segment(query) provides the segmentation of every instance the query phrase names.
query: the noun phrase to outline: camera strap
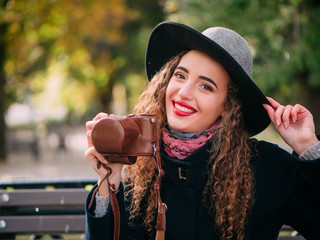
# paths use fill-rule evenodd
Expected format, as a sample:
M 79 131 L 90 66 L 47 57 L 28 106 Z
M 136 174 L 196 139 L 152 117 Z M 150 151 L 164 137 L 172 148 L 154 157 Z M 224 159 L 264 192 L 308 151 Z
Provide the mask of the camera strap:
M 143 137 L 140 138 L 140 140 L 146 139 L 150 139 L 150 141 L 140 141 L 139 144 L 142 145 L 144 150 L 146 151 L 143 156 L 152 156 L 154 160 L 155 167 L 157 171 L 157 174 L 154 186 L 156 198 L 157 215 L 156 228 L 157 229 L 156 236 L 156 240 L 164 240 L 166 227 L 166 215 L 167 205 L 162 202 L 160 194 L 161 184 L 162 178 L 165 174 L 164 170 L 162 169 L 162 165 L 160 156 L 157 147 L 159 146 L 159 142 L 155 136 L 157 136 L 158 128 L 158 124 L 157 120 L 154 115 L 148 115 L 142 114 L 135 117 L 134 115 L 126 118 L 128 120 L 129 118 L 138 120 L 140 120 L 136 122 L 141 132 L 140 133 Z M 102 182 L 106 181 L 108 186 L 109 192 L 109 198 L 114 218 L 114 233 L 113 240 L 119 240 L 120 234 L 120 211 L 116 195 L 117 191 L 114 184 L 110 184 L 109 177 L 112 173 L 112 169 L 106 164 L 103 164 L 98 160 L 97 165 L 98 170 L 102 166 L 107 170 L 107 174 L 101 181 L 93 192 L 88 208 L 89 210 L 93 203 L 96 194 L 100 187 Z M 99 126 L 103 129 L 96 128 L 97 123 L 94 128 L 96 134 L 98 137 L 97 133 L 105 132 L 106 126 L 110 127 L 110 121 L 105 124 L 107 122 L 101 122 L 106 119 L 101 119 Z M 105 142 L 108 142 L 104 140 L 104 134 L 101 139 L 99 138 L 94 145 L 96 148 L 100 146 L 99 143 L 103 143 L 101 151 L 98 151 L 100 154 L 108 151 L 104 151 Z M 134 161 L 130 161 L 122 162 L 124 164 L 131 164 L 135 163 L 135 158 Z M 137 152 L 134 156 L 141 156 L 141 152 Z M 111 126 L 114 128 L 118 127 L 118 123 Z M 123 121 L 123 127 L 126 129 L 125 121 Z M 108 141 L 111 143 L 114 143 L 112 141 Z M 140 121 L 142 120 L 148 120 L 146 121 Z M 118 155 L 122 156 L 120 153 Z
M 165 236 L 166 224 L 166 215 L 167 205 L 162 202 L 160 194 L 161 184 L 161 180 L 165 173 L 162 167 L 161 160 L 158 152 L 154 143 L 154 159 L 156 168 L 158 172 L 154 186 L 156 192 L 157 212 L 157 219 L 156 226 L 157 230 L 156 235 L 156 240 L 164 240 Z M 94 196 L 95 196 L 100 187 L 102 182 L 106 180 L 108 185 L 109 193 L 109 198 L 114 218 L 114 233 L 113 240 L 118 240 L 120 236 L 120 211 L 118 203 L 116 196 L 117 189 L 115 189 L 115 185 L 110 183 L 109 177 L 112 173 L 112 169 L 105 164 L 101 164 L 101 162 L 98 162 L 97 167 L 98 169 L 102 166 L 109 171 L 94 191 L 91 198 L 90 202 L 87 209 L 90 209 L 92 205 L 94 200 Z
M 164 240 L 165 236 L 166 224 L 166 214 L 167 206 L 166 204 L 162 202 L 160 192 L 161 188 L 161 184 L 162 178 L 165 174 L 164 170 L 162 168 L 161 159 L 155 143 L 153 143 L 154 155 L 155 165 L 158 172 L 154 186 L 155 192 L 156 190 L 157 211 L 157 219 L 156 226 L 157 230 L 156 235 L 156 240 Z
M 114 184 L 111 184 L 109 180 L 109 176 L 112 174 L 112 170 L 107 164 L 103 164 L 99 161 L 97 162 L 97 166 L 98 170 L 102 165 L 108 172 L 106 175 L 101 181 L 93 192 L 90 202 L 88 206 L 88 209 L 90 209 L 93 203 L 94 197 L 99 189 L 101 185 L 102 182 L 106 180 L 107 182 L 108 187 L 109 191 L 109 199 L 113 213 L 114 219 L 114 231 L 113 240 L 119 240 L 120 236 L 120 211 L 117 198 L 116 196 L 117 190 Z
M 155 144 L 153 144 L 154 152 L 154 159 L 156 168 L 158 172 L 154 186 L 156 192 L 157 212 L 157 219 L 156 226 L 157 230 L 156 235 L 156 240 L 164 240 L 165 236 L 166 224 L 166 215 L 167 205 L 162 202 L 160 194 L 162 177 L 166 174 L 162 168 L 161 159 L 158 152 Z M 109 198 L 114 218 L 114 233 L 113 240 L 119 240 L 120 234 L 120 211 L 118 203 L 116 196 L 117 189 L 116 189 L 114 184 L 111 184 L 108 177 L 112 174 L 112 170 L 109 166 L 98 161 L 97 166 L 98 170 L 102 165 L 108 172 L 97 187 L 93 192 L 90 202 L 87 209 L 90 209 L 92 205 L 94 200 L 94 196 L 95 196 L 100 187 L 102 182 L 106 180 L 108 185 L 109 193 Z

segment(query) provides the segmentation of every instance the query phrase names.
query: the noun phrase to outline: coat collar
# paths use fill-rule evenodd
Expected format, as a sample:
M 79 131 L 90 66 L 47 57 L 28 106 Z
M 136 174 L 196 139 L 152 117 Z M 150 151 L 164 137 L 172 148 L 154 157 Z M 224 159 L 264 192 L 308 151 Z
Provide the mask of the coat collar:
M 194 153 L 186 158 L 181 160 L 177 159 L 173 159 L 166 155 L 162 147 L 161 150 L 161 155 L 163 162 L 163 167 L 165 171 L 165 179 L 166 183 L 173 186 L 178 189 L 192 193 L 196 190 L 202 190 L 207 179 L 208 173 L 208 162 L 210 158 L 209 150 L 211 146 L 210 141 Z

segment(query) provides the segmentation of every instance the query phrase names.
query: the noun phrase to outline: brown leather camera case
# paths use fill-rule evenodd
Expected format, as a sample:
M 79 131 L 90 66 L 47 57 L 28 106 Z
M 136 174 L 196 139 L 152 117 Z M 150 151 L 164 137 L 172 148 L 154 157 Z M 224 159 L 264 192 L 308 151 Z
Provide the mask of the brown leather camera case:
M 157 211 L 157 227 L 156 240 L 164 240 L 164 236 L 166 225 L 165 216 L 166 208 L 166 204 L 161 201 L 160 192 L 161 184 L 161 180 L 165 173 L 162 167 L 161 161 L 157 147 L 158 143 L 157 138 L 157 131 L 158 125 L 156 117 L 153 115 L 142 114 L 140 115 L 131 115 L 123 116 L 113 115 L 100 119 L 94 126 L 92 130 L 91 136 L 93 144 L 98 153 L 102 155 L 107 159 L 108 163 L 135 164 L 137 156 L 153 156 L 156 168 L 158 172 L 154 186 L 156 191 Z M 120 214 L 119 207 L 116 196 L 116 190 L 113 183 L 112 185 L 109 181 L 109 177 L 113 170 L 106 164 L 102 164 L 102 166 L 108 170 L 108 173 L 100 183 L 105 180 L 108 182 L 110 201 L 114 217 L 114 234 L 113 239 L 118 240 L 120 236 Z M 88 208 L 91 208 L 94 197 L 100 186 L 100 184 L 94 191 Z M 101 167 L 101 162 L 98 162 L 97 168 Z
M 142 114 L 144 115 L 132 115 L 124 116 L 112 115 L 101 119 L 94 125 L 91 137 L 97 152 L 106 157 L 109 162 L 114 162 L 126 164 L 135 164 L 137 156 L 151 156 L 155 153 L 151 144 L 156 142 L 156 120 L 155 116 Z

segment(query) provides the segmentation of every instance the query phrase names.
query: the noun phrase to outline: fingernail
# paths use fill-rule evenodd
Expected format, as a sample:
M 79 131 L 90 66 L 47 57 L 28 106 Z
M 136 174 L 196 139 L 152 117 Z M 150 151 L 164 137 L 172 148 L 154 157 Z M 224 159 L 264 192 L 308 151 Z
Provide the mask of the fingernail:
M 284 124 L 285 128 L 288 128 L 288 125 L 285 121 Z
M 295 118 L 293 116 L 292 121 L 295 122 Z
M 277 118 L 276 120 L 276 125 L 279 126 L 280 124 L 279 120 Z

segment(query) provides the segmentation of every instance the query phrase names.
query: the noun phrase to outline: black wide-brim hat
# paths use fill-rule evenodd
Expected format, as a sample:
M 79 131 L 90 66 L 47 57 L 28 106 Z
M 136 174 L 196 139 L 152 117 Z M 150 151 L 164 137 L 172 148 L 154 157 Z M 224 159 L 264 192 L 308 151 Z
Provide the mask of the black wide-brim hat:
M 244 127 L 252 136 L 257 134 L 264 130 L 270 123 L 270 119 L 262 104 L 270 104 L 266 97 L 253 81 L 251 78 L 252 72 L 252 55 L 248 44 L 240 35 L 233 31 L 226 28 L 218 27 L 210 28 L 201 33 L 183 24 L 172 22 L 162 22 L 152 32 L 149 39 L 146 56 L 146 68 L 147 76 L 150 81 L 155 74 L 162 68 L 165 63 L 178 54 L 183 51 L 196 50 L 203 52 L 221 64 L 229 74 L 231 79 L 236 85 L 238 89 L 239 96 L 242 100 L 244 121 Z

